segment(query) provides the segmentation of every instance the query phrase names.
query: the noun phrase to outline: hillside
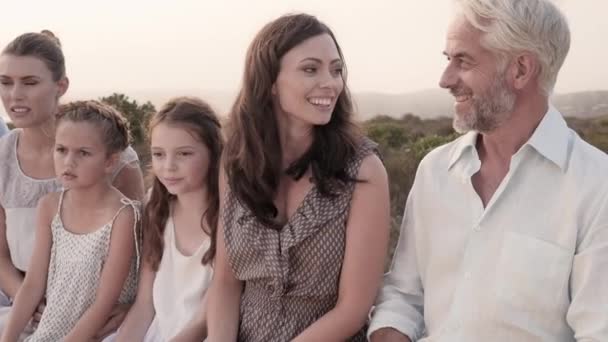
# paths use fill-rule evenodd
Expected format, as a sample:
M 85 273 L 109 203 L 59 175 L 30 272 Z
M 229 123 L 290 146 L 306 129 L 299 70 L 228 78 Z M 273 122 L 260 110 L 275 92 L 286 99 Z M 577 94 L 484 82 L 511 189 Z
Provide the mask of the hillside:
M 399 94 L 365 93 L 359 93 L 354 96 L 359 113 L 365 113 L 360 119 L 365 120 L 378 115 L 385 115 L 395 117 L 399 117 L 407 113 L 414 113 L 423 119 L 440 117 L 452 115 L 453 99 L 447 90 L 433 89 L 413 93 Z M 590 91 L 554 95 L 552 101 L 561 112 L 567 117 L 590 118 L 597 117 L 608 112 L 608 91 Z

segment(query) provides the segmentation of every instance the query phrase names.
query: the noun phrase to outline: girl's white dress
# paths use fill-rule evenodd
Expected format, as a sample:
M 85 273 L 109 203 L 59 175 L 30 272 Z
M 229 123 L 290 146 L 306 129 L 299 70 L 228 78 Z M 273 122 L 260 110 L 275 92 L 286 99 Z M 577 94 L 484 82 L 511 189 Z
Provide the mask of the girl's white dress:
M 93 303 L 100 283 L 101 276 L 110 248 L 110 240 L 116 217 L 123 210 L 133 210 L 135 218 L 139 217 L 137 204 L 123 196 L 121 201 L 123 205 L 115 214 L 111 220 L 90 233 L 82 234 L 75 234 L 64 228 L 61 216 L 62 210 L 62 201 L 66 190 L 61 193 L 58 208 L 51 225 L 52 237 L 52 244 L 46 290 L 46 307 L 39 323 L 33 334 L 26 338 L 26 342 L 52 342 L 61 341 L 72 329 Z M 139 241 L 138 226 L 137 219 L 133 226 L 129 228 L 134 236 L 136 252 L 131 262 L 130 272 L 124 284 L 118 300 L 120 304 L 130 303 L 134 301 L 137 289 L 139 254 Z
M 213 271 L 211 265 L 202 265 L 201 261 L 204 254 L 209 248 L 209 239 L 205 240 L 194 254 L 190 256 L 183 255 L 177 248 L 175 238 L 175 228 L 170 216 L 166 224 L 164 234 L 164 252 L 153 285 L 153 302 L 156 314 L 154 319 L 149 328 L 143 342 L 164 342 L 168 341 L 181 331 L 196 314 L 202 304 L 202 300 L 211 281 Z M 104 342 L 115 342 L 116 334 L 105 339 Z

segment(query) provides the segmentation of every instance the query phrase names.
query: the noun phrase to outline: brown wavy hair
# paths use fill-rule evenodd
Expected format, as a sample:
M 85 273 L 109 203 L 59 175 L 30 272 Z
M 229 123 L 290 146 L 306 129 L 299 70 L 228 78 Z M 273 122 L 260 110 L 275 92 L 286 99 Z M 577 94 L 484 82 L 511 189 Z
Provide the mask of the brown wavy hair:
M 98 126 L 104 144 L 108 155 L 121 152 L 127 148 L 130 142 L 130 135 L 128 122 L 122 114 L 113 107 L 96 100 L 88 100 L 84 101 L 74 101 L 60 106 L 58 112 L 55 116 L 56 124 L 59 125 L 63 122 L 67 121 L 74 122 L 89 122 Z
M 148 137 L 158 124 L 163 123 L 174 126 L 182 127 L 195 137 L 205 144 L 209 151 L 209 163 L 206 181 L 208 206 L 201 218 L 201 229 L 210 237 L 210 247 L 202 258 L 202 264 L 207 264 L 213 261 L 216 251 L 216 244 L 217 226 L 219 211 L 219 187 L 218 183 L 220 159 L 223 148 L 223 138 L 221 132 L 221 125 L 213 109 L 205 102 L 197 98 L 189 97 L 180 97 L 168 101 L 151 119 L 148 129 Z M 169 193 L 164 185 L 150 172 L 152 179 L 152 185 L 149 198 L 145 206 L 143 216 L 144 238 L 144 257 L 156 272 L 158 268 L 164 251 L 164 242 L 163 237 L 165 226 L 170 214 L 170 203 L 176 197 Z
M 66 75 L 65 59 L 59 39 L 49 30 L 44 30 L 39 33 L 25 33 L 17 37 L 13 40 L 3 49 L 2 54 L 6 54 L 16 56 L 32 56 L 42 60 L 52 73 L 54 81 L 58 81 Z
M 280 61 L 288 51 L 310 38 L 324 34 L 330 35 L 337 48 L 340 58 L 344 61 L 341 49 L 332 31 L 315 17 L 307 14 L 294 14 L 280 17 L 266 25 L 255 37 L 247 52 L 241 89 L 231 111 L 227 127 L 227 141 L 224 158 L 226 171 L 230 188 L 238 200 L 254 214 L 264 224 L 274 229 L 280 228 L 275 221 L 278 211 L 273 201 L 279 184 L 280 175 L 284 172 L 295 179 L 300 179 L 310 167 L 312 171 L 312 177 L 320 193 L 325 196 L 335 195 L 336 186 L 353 180 L 346 172 L 346 164 L 354 155 L 361 133 L 360 129 L 353 121 L 353 108 L 350 94 L 345 81 L 343 91 L 339 96 L 330 120 L 327 124 L 314 127 L 313 142 L 307 152 L 289 166 L 287 170 L 282 170 L 282 156 L 277 121 L 273 110 L 271 89 L 276 80 L 280 70 Z M 346 80 L 346 67 L 344 67 L 342 77 Z

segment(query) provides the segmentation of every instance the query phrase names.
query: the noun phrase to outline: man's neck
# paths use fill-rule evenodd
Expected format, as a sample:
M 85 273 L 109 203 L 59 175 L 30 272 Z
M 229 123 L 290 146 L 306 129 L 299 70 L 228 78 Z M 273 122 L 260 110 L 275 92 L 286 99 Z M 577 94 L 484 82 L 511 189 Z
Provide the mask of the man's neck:
M 477 145 L 478 150 L 484 150 L 483 154 L 485 158 L 497 159 L 503 163 L 509 163 L 512 157 L 531 137 L 548 110 L 548 102 L 546 98 L 537 98 L 535 99 L 525 100 L 518 102 L 510 118 L 499 127 L 491 132 L 481 133 Z

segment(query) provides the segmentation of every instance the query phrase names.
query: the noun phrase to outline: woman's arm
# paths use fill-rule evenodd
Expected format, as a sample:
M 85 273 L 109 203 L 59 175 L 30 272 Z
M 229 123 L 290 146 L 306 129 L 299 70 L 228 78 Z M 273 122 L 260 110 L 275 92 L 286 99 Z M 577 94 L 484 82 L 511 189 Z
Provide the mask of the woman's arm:
M 143 260 L 141 269 L 136 300 L 134 304 L 129 311 L 120 329 L 116 342 L 144 341 L 143 340 L 155 316 L 155 311 L 153 303 L 153 286 L 156 275 L 147 261 Z
M 143 175 L 138 161 L 133 161 L 123 167 L 116 177 L 113 182 L 113 186 L 117 188 L 122 193 L 127 197 L 133 200 L 142 201 L 144 194 L 144 186 Z
M 37 210 L 36 227 L 35 246 L 27 274 L 17 293 L 14 304 L 10 312 L 9 318 L 1 339 L 2 342 L 8 342 L 17 341 L 43 297 L 45 292 L 52 244 L 52 233 L 50 225 L 52 218 L 52 213 L 56 207 L 57 199 L 57 194 L 50 194 L 40 199 Z
M 129 273 L 131 266 L 132 259 L 135 254 L 135 243 L 133 231 L 133 227 L 135 222 L 135 216 L 132 210 L 127 207 L 119 213 L 114 222 L 110 239 L 110 244 L 108 256 L 102 271 L 99 284 L 94 302 L 79 320 L 76 325 L 65 338 L 64 342 L 89 341 L 102 327 L 106 322 L 113 308 L 117 303 Z
M 386 328 L 381 328 L 373 332 L 370 337 L 370 342 L 412 342 L 409 337 L 397 330 L 389 327 L 384 327 Z
M 210 287 L 207 292 L 208 312 L 208 336 L 207 340 L 210 342 L 217 342 L 236 341 L 238 332 L 239 322 L 240 301 L 243 285 L 235 276 L 229 264 L 224 238 L 224 230 L 222 220 L 223 207 L 227 186 L 225 174 L 222 169 L 220 173 L 220 219 L 218 220 L 217 247 L 214 263 L 214 274 Z
M 335 307 L 300 334 L 294 341 L 344 341 L 356 334 L 365 324 L 381 283 L 389 239 L 390 215 L 389 195 L 387 174 L 379 158 L 375 154 L 364 158 L 357 178 L 367 181 L 356 184 L 352 199 L 346 230 L 346 242 L 345 253 L 340 278 L 338 300 Z
M 243 287 L 242 282 L 236 279 L 228 262 L 226 252 L 224 241 L 222 225 L 218 223 L 217 247 L 213 279 L 208 292 L 208 303 L 209 307 L 208 314 L 208 341 L 212 342 L 219 341 L 236 341 L 239 323 L 240 298 Z
M 24 278 L 23 274 L 15 267 L 11 259 L 10 252 L 7 240 L 6 233 L 7 229 L 6 224 L 6 217 L 4 209 L 1 205 L 0 208 L 0 288 L 9 298 L 15 298 Z

